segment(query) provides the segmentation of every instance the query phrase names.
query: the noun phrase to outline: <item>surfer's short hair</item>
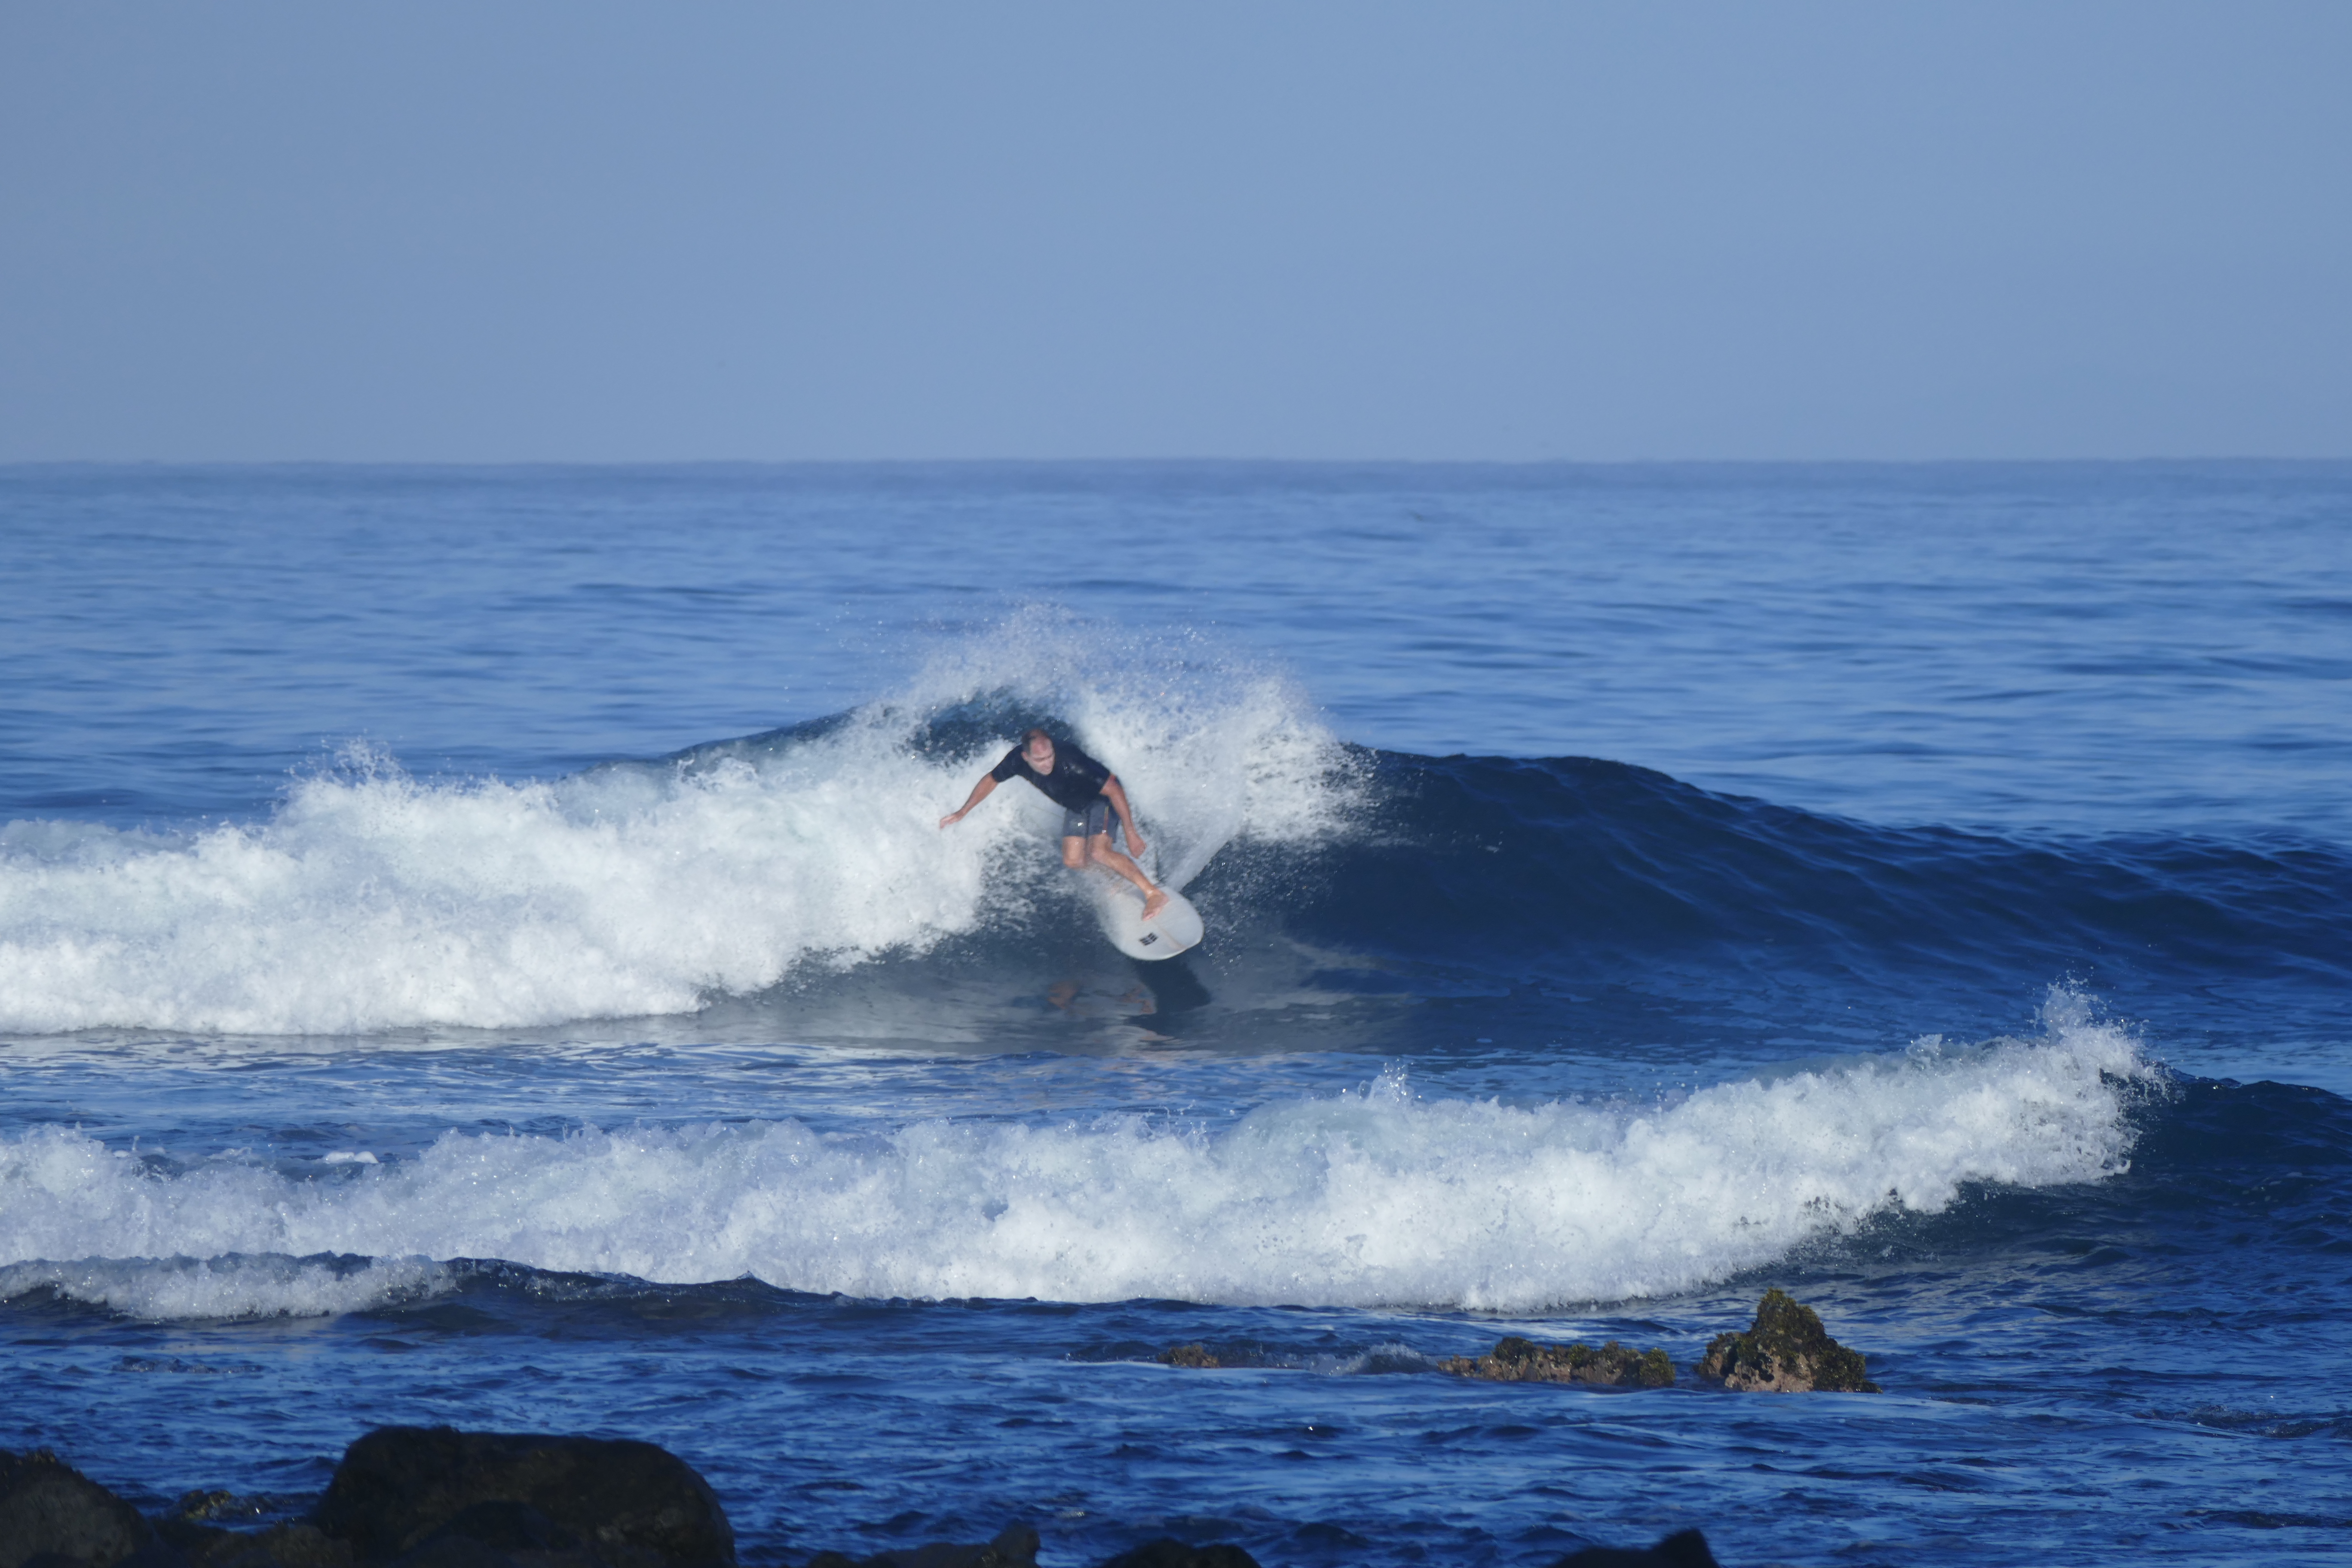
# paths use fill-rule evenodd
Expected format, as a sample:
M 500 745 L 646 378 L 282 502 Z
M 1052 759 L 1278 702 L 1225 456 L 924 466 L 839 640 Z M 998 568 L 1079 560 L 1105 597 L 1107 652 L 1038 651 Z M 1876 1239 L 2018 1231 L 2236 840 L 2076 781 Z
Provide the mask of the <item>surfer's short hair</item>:
M 1055 744 L 1051 734 L 1044 729 L 1034 727 L 1024 731 L 1021 740 L 1022 748 L 1026 751 L 1034 742 L 1042 741 L 1050 745 Z

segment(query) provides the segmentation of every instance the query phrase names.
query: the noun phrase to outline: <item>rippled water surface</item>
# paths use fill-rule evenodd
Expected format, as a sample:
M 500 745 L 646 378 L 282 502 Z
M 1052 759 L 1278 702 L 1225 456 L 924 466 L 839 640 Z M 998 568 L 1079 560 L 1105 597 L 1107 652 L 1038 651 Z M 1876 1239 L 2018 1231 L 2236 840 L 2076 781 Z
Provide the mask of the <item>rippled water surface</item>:
M 2335 1328 L 2352 1303 L 2351 468 L 2213 465 L 1756 469 L 1247 467 L 0 470 L 0 1447 L 45 1444 L 147 1506 L 220 1485 L 300 1510 L 354 1435 L 388 1421 L 606 1433 L 664 1442 L 713 1480 L 755 1564 L 1038 1524 L 1048 1564 L 1091 1563 L 1157 1533 L 1241 1542 L 1265 1563 L 1525 1563 L 1699 1524 L 1726 1563 L 2307 1562 L 2352 1553 L 2352 1372 Z M 947 833 L 936 825 L 1023 726 L 1074 734 L 1134 794 L 1152 862 L 1208 919 L 1202 950 L 1162 965 L 1118 958 L 1053 848 L 1054 814 L 1015 784 Z M 1689 1370 L 1777 1284 L 1867 1355 L 1880 1395 L 1730 1396 Z M 1467 1383 L 1436 1368 L 1507 1333 L 1662 1346 L 1683 1378 L 1652 1392 Z M 1193 1342 L 1225 1365 L 1179 1370 L 1154 1358 Z

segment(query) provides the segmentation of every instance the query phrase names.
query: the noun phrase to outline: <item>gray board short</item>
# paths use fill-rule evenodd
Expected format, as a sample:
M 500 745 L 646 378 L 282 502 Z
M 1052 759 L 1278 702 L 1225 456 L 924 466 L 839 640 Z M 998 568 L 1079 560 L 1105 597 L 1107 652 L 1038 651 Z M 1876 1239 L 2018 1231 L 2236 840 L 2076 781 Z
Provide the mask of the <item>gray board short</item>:
M 1117 826 L 1109 801 L 1098 795 L 1081 809 L 1065 808 L 1061 835 L 1065 837 L 1090 837 L 1116 832 Z

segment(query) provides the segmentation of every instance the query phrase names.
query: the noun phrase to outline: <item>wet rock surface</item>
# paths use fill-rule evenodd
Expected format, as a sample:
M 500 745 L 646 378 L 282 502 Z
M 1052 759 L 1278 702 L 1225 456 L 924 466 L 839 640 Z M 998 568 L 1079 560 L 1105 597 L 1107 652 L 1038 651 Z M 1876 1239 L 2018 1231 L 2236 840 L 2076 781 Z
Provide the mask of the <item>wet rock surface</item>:
M 1590 1547 L 1558 1560 L 1552 1568 L 1720 1568 L 1700 1531 L 1694 1529 L 1679 1531 L 1645 1549 Z
M 1502 1339 L 1489 1354 L 1474 1358 L 1454 1356 L 1440 1363 L 1443 1370 L 1454 1375 L 1512 1382 L 1577 1383 L 1606 1386 L 1649 1388 L 1672 1386 L 1675 1378 L 1673 1363 L 1662 1349 L 1638 1351 L 1612 1340 L 1597 1349 L 1582 1343 L 1540 1344 L 1515 1335 Z
M 1171 1345 L 1155 1359 L 1161 1364 L 1184 1368 L 1213 1369 L 1222 1367 L 1224 1363 L 1217 1355 L 1199 1342 Z
M 1708 1345 L 1697 1370 L 1701 1378 L 1739 1392 L 1882 1392 L 1867 1376 L 1864 1356 L 1830 1338 L 1818 1314 L 1775 1288 L 1765 1293 L 1749 1331 L 1719 1334 Z
M 0 1450 L 0 1568 L 115 1568 L 119 1563 L 172 1565 L 176 1556 L 135 1508 L 42 1448 L 25 1452 Z

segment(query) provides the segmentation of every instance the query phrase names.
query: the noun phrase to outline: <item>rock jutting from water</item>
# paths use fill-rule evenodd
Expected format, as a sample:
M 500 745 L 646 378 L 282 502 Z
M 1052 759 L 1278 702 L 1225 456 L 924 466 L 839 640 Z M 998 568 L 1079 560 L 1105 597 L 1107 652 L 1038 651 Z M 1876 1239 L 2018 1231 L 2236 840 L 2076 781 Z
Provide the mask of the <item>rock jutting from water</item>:
M 349 1447 L 312 1519 L 325 1534 L 347 1542 L 363 1563 L 401 1561 L 414 1554 L 454 1561 L 463 1549 L 425 1550 L 433 1540 L 465 1540 L 502 1552 L 553 1552 L 616 1568 L 734 1568 L 732 1529 L 717 1497 L 690 1465 L 655 1445 L 634 1441 L 394 1426 L 372 1431 Z
M 1738 1392 L 1882 1392 L 1867 1376 L 1864 1356 L 1830 1338 L 1818 1314 L 1776 1288 L 1765 1292 L 1752 1325 L 1746 1332 L 1725 1332 L 1710 1342 L 1696 1370 L 1702 1379 Z
M 803 1568 L 1034 1568 L 1040 1538 L 1036 1531 L 1025 1523 L 1013 1523 L 987 1543 L 971 1544 L 940 1542 L 856 1558 L 831 1551 L 816 1552 Z
M 1676 1379 L 1673 1363 L 1662 1349 L 1638 1352 L 1612 1339 L 1598 1349 L 1582 1343 L 1538 1344 L 1520 1336 L 1503 1338 L 1489 1355 L 1450 1358 L 1440 1363 L 1441 1370 L 1456 1375 L 1509 1382 L 1579 1383 L 1604 1386 L 1653 1388 L 1671 1386 Z
M 46 1558 L 111 1568 L 114 1564 L 164 1565 L 175 1556 L 158 1538 L 152 1525 L 130 1504 L 42 1448 L 25 1453 L 0 1450 L 0 1568 L 16 1568 L 32 1559 Z
M 1690 1529 L 1670 1535 L 1651 1548 L 1633 1549 L 1595 1546 L 1559 1558 L 1551 1568 L 1721 1568 L 1699 1530 Z
M 732 1530 L 716 1496 L 690 1466 L 654 1444 L 538 1435 L 468 1433 L 447 1428 L 385 1427 L 352 1443 L 312 1515 L 255 1531 L 224 1528 L 213 1521 L 262 1512 L 223 1492 L 193 1492 L 153 1525 L 123 1500 L 46 1453 L 0 1454 L 0 1568 L 18 1568 L 37 1558 L 44 1568 L 735 1568 Z

